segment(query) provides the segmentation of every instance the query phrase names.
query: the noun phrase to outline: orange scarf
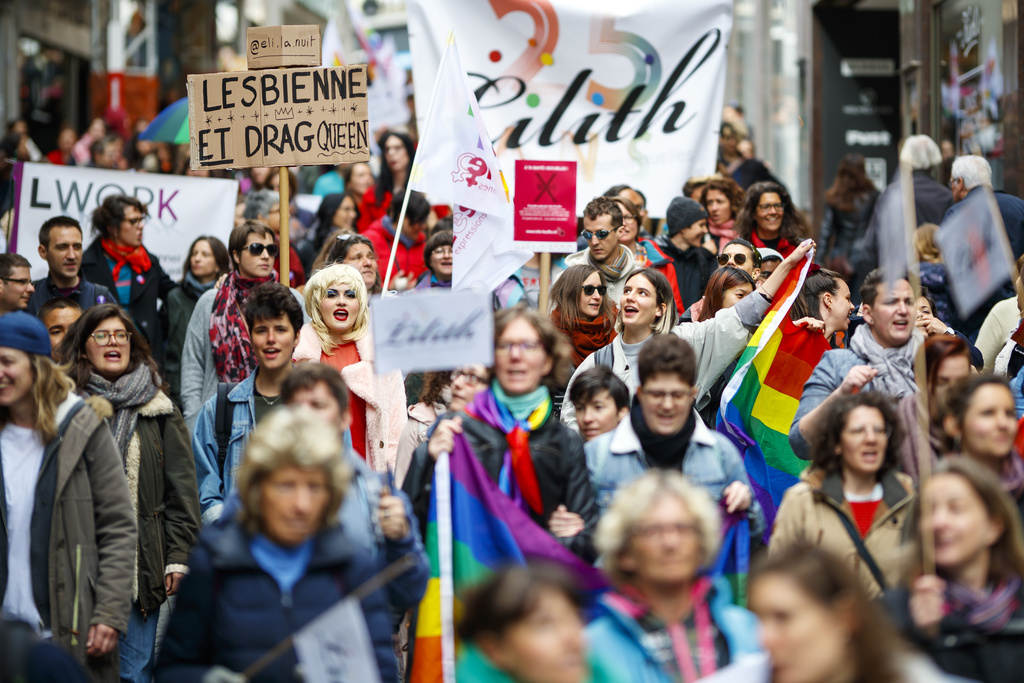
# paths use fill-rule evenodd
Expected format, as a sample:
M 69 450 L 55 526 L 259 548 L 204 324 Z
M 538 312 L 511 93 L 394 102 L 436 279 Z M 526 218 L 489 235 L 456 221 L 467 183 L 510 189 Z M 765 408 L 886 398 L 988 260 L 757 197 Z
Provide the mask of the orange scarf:
M 135 274 L 141 274 L 149 271 L 152 265 L 152 261 L 145 248 L 141 245 L 134 247 L 124 247 L 116 244 L 107 238 L 101 238 L 101 245 L 106 254 L 116 262 L 112 270 L 113 280 L 117 282 L 121 268 L 127 263 Z

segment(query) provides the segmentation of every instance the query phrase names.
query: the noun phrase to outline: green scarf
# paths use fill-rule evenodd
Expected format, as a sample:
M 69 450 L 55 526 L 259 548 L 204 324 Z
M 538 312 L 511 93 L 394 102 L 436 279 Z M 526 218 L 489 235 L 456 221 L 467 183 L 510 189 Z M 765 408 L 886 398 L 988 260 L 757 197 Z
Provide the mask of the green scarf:
M 550 396 L 548 388 L 542 385 L 532 392 L 520 396 L 510 397 L 504 391 L 496 379 L 492 383 L 492 389 L 497 401 L 504 405 L 512 416 L 518 421 L 527 420 Z

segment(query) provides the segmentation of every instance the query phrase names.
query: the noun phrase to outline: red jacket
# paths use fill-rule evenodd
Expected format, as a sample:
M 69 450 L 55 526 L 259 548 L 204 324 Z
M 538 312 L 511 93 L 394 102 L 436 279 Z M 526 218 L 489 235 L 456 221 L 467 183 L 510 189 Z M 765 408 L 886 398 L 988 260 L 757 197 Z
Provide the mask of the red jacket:
M 386 215 L 392 201 L 392 195 L 389 191 L 384 193 L 383 201 L 378 203 L 376 199 L 376 190 L 375 186 L 371 186 L 364 194 L 361 200 L 356 225 L 357 232 L 361 234 L 367 231 L 370 226 L 381 218 Z
M 427 270 L 423 255 L 426 238 L 422 232 L 409 248 L 399 239 L 392 275 L 393 279 L 400 271 L 413 280 Z M 373 243 L 382 282 L 385 276 L 395 235 L 391 231 L 391 220 L 385 216 L 373 222 L 363 234 Z

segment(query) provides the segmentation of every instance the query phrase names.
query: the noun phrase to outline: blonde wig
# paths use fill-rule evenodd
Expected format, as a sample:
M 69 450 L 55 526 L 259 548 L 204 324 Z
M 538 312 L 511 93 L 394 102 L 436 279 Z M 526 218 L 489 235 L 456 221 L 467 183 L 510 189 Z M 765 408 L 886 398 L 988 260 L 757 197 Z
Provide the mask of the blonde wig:
M 369 305 L 367 289 L 359 271 L 351 266 L 343 264 L 331 264 L 314 273 L 307 282 L 304 291 L 304 295 L 306 310 L 311 319 L 311 323 L 320 340 L 322 348 L 329 355 L 341 344 L 363 338 L 369 330 Z M 321 303 L 326 296 L 327 289 L 354 290 L 359 304 L 359 309 L 353 328 L 338 341 L 333 337 L 323 318 Z
M 243 506 L 238 519 L 249 532 L 255 533 L 263 529 L 260 502 L 263 482 L 280 469 L 291 466 L 306 470 L 321 469 L 327 476 L 330 497 L 320 527 L 325 528 L 335 523 L 337 513 L 348 489 L 352 476 L 351 467 L 343 461 L 341 440 L 337 430 L 295 407 L 282 407 L 271 412 L 257 426 L 248 443 L 244 458 L 238 472 L 238 491 Z
M 720 519 L 717 506 L 706 492 L 686 480 L 682 473 L 672 470 L 655 469 L 650 471 L 618 491 L 611 505 L 599 521 L 594 538 L 595 545 L 602 556 L 604 571 L 614 583 L 628 585 L 631 581 L 630 573 L 622 569 L 620 563 L 623 553 L 627 551 L 636 526 L 646 517 L 650 510 L 666 496 L 673 496 L 683 503 L 696 520 L 701 549 L 701 566 L 707 566 L 716 558 L 720 542 Z

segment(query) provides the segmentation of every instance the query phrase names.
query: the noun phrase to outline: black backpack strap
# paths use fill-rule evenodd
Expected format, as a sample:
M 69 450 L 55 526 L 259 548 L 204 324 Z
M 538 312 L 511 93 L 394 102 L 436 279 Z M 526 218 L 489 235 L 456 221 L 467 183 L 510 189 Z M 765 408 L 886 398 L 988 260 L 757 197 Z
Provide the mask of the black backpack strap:
M 868 568 L 871 573 L 883 592 L 887 590 L 887 585 L 883 574 L 870 552 L 866 547 L 863 541 L 858 530 L 851 519 L 839 509 L 833 506 L 829 505 L 841 520 L 856 549 L 858 554 Z
M 0 626 L 0 651 L 3 655 L 3 666 L 0 672 L 0 683 L 28 683 L 29 679 L 28 675 L 29 655 L 37 640 L 36 636 L 29 625 L 19 621 L 12 621 L 4 620 Z
M 214 424 L 218 450 L 217 457 L 218 469 L 221 479 L 221 488 L 223 493 L 224 472 L 233 419 L 231 407 L 228 398 L 228 394 L 237 385 L 233 383 L 219 382 L 217 388 Z

